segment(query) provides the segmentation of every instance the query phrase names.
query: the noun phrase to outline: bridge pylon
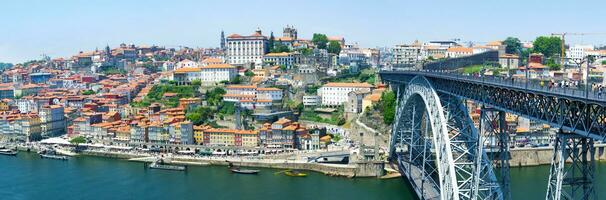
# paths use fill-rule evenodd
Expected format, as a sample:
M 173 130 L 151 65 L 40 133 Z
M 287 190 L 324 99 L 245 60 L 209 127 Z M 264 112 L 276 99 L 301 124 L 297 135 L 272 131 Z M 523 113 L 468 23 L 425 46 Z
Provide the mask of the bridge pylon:
M 594 187 L 595 154 L 594 139 L 570 133 L 564 133 L 560 130 L 555 139 L 554 152 L 550 169 L 550 173 L 546 198 L 547 200 L 574 199 L 586 200 L 593 199 L 597 199 Z
M 502 199 L 507 200 L 511 199 L 510 182 L 510 137 L 506 119 L 506 113 L 489 107 L 482 106 L 481 111 L 479 128 L 483 139 L 482 144 L 484 144 L 486 149 L 490 150 L 489 159 L 495 167 L 499 167 L 499 183 L 501 187 L 502 195 Z

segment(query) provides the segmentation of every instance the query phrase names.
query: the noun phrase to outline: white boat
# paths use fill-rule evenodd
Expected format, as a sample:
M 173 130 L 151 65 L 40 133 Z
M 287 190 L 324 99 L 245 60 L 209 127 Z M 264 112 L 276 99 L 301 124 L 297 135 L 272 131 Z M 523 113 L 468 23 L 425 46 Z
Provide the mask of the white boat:
M 4 155 L 15 156 L 17 155 L 17 151 L 10 149 L 0 149 L 0 155 Z
M 156 161 L 152 162 L 149 166 L 150 169 L 154 169 L 169 170 L 179 171 L 183 171 L 187 170 L 187 166 L 175 165 L 164 164 L 164 161 L 161 159 L 157 159 Z
M 40 157 L 43 158 L 51 159 L 62 160 L 68 160 L 68 157 L 66 156 L 56 155 L 44 154 L 40 154 Z

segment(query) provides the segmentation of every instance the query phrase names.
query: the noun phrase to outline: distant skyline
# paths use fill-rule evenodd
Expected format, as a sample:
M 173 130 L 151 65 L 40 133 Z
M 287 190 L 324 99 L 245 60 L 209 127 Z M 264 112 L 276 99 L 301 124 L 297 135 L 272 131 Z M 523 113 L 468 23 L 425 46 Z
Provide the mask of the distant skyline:
M 2 1 L 0 15 L 0 62 L 20 63 L 32 59 L 39 59 L 43 53 L 53 57 L 67 57 L 82 51 L 102 49 L 107 45 L 114 47 L 122 43 L 128 43 L 174 47 L 182 46 L 195 47 L 218 47 L 221 29 L 226 33 L 251 34 L 259 26 L 267 36 L 272 30 L 276 36 L 281 36 L 283 26 L 292 25 L 297 28 L 301 38 L 311 38 L 313 33 L 324 33 L 330 36 L 343 36 L 348 43 L 357 43 L 364 47 L 385 47 L 414 41 L 445 40 L 458 38 L 463 42 L 483 43 L 515 36 L 526 42 L 538 36 L 564 32 L 606 33 L 606 17 L 603 13 L 606 2 L 598 0 L 582 1 L 555 0 L 551 1 L 525 0 L 493 1 L 481 0 L 459 1 L 364 1 L 360 0 L 346 1 L 300 1 L 294 2 L 273 0 L 255 1 L 250 0 L 212 1 L 162 1 L 158 0 L 140 1 L 106 1 L 96 0 L 84 1 L 70 0 L 58 1 L 36 0 Z M 606 44 L 606 35 L 572 36 L 567 38 L 567 44 Z

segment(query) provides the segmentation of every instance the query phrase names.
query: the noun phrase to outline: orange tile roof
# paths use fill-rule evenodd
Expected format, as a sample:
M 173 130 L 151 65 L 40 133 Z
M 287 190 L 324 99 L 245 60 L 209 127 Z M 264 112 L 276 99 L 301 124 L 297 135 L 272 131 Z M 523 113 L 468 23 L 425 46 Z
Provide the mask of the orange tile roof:
M 258 91 L 281 91 L 281 89 L 277 88 L 257 88 Z
M 473 48 L 465 47 L 452 47 L 447 49 L 447 52 L 460 52 L 469 53 L 473 53 Z
M 229 85 L 225 87 L 227 88 L 225 89 L 254 89 L 258 87 L 255 85 Z
M 367 83 L 343 83 L 335 82 L 331 82 L 323 85 L 323 87 L 354 87 L 369 88 L 373 86 Z
M 229 64 L 213 64 L 206 66 L 200 68 L 202 69 L 224 69 L 222 68 L 233 69 L 231 68 L 235 69 L 236 67 Z
M 285 57 L 291 55 L 291 54 L 286 52 L 283 52 L 279 53 L 269 53 L 265 55 L 266 57 L 270 56 L 271 57 Z
M 201 70 L 201 68 L 195 67 L 191 68 L 180 68 L 175 70 L 174 72 L 177 73 L 183 73 L 196 72 L 200 72 Z

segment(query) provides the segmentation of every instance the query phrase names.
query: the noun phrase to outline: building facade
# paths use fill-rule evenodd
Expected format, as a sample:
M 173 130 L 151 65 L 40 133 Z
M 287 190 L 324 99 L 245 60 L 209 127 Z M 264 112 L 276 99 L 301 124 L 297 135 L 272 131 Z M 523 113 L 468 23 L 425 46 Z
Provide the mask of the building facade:
M 248 36 L 244 36 L 236 34 L 232 34 L 227 37 L 227 59 L 229 64 L 236 65 L 241 65 L 257 63 L 261 63 L 265 54 L 269 52 L 268 42 L 268 38 L 262 35 L 261 29 L 257 29 L 252 35 Z

